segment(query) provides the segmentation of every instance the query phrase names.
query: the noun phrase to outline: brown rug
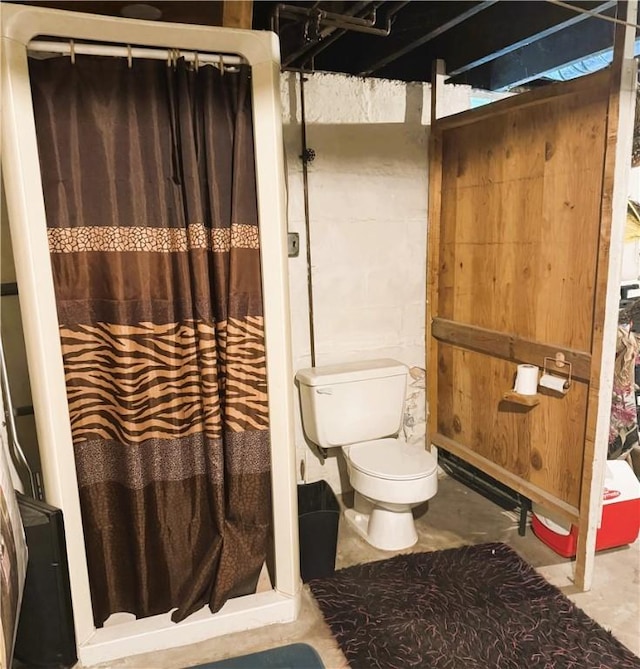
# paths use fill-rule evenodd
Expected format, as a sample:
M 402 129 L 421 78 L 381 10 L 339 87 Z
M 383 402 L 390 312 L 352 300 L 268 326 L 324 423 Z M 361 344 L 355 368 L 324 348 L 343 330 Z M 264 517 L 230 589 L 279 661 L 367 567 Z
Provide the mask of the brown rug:
M 339 570 L 331 577 L 309 581 L 309 585 L 339 645 L 354 669 L 405 669 L 413 667 L 431 669 L 640 669 L 640 660 L 542 577 L 505 544 L 493 543 L 434 552 L 401 555 L 390 559 Z

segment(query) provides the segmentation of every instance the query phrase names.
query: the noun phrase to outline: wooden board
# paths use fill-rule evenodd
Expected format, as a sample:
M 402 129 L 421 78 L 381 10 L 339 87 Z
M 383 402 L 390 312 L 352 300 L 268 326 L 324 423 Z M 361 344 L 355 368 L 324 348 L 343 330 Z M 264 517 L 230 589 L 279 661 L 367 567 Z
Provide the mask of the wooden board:
M 590 380 L 591 366 L 591 353 L 583 351 L 578 351 L 554 344 L 542 343 L 516 336 L 510 333 L 496 331 L 451 321 L 440 318 L 434 318 L 432 322 L 432 336 L 438 340 L 447 343 L 521 363 L 535 364 L 547 357 L 555 358 L 560 353 L 564 356 L 564 360 L 571 365 L 572 377 L 585 381 Z
M 223 3 L 222 18 L 222 25 L 226 27 L 248 29 L 252 29 L 253 5 L 253 0 L 225 0 Z
M 610 84 L 606 143 L 603 167 L 598 273 L 594 294 L 592 361 L 586 428 L 585 447 L 575 580 L 579 587 L 589 589 L 592 580 L 595 563 L 596 537 L 601 517 L 607 440 L 609 433 L 612 384 L 618 317 L 619 288 L 621 275 L 623 239 L 626 219 L 630 162 L 636 105 L 637 73 L 638 66 L 635 57 L 636 26 L 638 15 L 638 1 L 634 0 L 626 3 L 619 3 L 618 15 L 626 21 L 616 24 L 613 61 L 610 71 Z
M 443 163 L 438 317 L 583 351 L 591 350 L 593 302 L 597 255 L 609 78 L 598 75 L 603 85 L 581 93 L 551 99 L 541 106 L 527 107 L 445 132 L 443 139 Z
M 599 488 L 594 482 L 596 416 L 604 403 L 600 386 L 605 304 L 614 291 L 607 291 L 611 218 L 609 206 L 612 143 L 615 150 L 617 116 L 614 112 L 620 84 L 607 70 L 577 80 L 525 93 L 485 107 L 433 121 L 430 145 L 427 336 L 429 422 L 427 435 L 431 443 L 452 452 L 502 482 L 584 528 L 591 527 Z M 528 407 L 504 400 L 512 390 L 518 362 L 545 366 L 545 357 L 561 353 L 572 366 L 572 383 L 566 395 L 540 389 L 537 404 Z M 585 549 L 578 560 L 577 579 L 582 582 Z
M 436 351 L 437 387 L 431 401 L 431 432 L 456 441 L 557 500 L 576 508 L 579 504 L 590 371 L 606 126 L 610 79 L 606 73 L 590 76 L 582 90 L 573 82 L 569 94 L 550 96 L 537 105 L 509 103 L 507 111 L 488 116 L 484 111 L 477 122 L 454 126 L 448 118 L 446 131 L 434 126 L 434 135 L 440 135 L 442 159 L 437 249 L 431 251 L 438 260 L 438 273 L 433 277 L 431 325 L 438 340 L 430 342 Z M 540 404 L 529 412 L 503 401 L 504 392 L 512 388 L 518 361 L 544 366 L 544 357 L 560 351 L 576 365 L 577 379 L 566 395 L 542 394 Z M 431 247 L 436 243 L 432 228 Z M 525 100 L 536 93 L 519 96 Z
M 518 406 L 503 400 L 504 391 L 513 388 L 515 363 L 440 343 L 438 359 L 438 419 L 436 433 L 471 448 L 474 452 L 535 487 L 545 491 L 553 498 L 577 508 L 579 504 L 587 401 L 587 384 L 575 381 L 567 395 L 558 395 L 552 391 L 540 391 L 540 404 L 530 409 Z

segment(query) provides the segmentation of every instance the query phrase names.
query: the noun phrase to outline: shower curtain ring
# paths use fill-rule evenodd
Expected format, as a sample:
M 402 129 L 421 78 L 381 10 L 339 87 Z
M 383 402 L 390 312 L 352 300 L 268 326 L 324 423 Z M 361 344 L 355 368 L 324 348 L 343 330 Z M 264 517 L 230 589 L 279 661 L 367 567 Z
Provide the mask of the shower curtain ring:
M 70 40 L 69 44 L 70 54 L 70 60 L 72 65 L 76 64 L 75 63 L 75 47 L 74 40 Z
M 221 53 L 219 56 L 219 64 L 221 75 L 224 75 L 224 63 L 223 56 Z
M 132 49 L 131 45 L 127 45 L 127 58 L 128 68 L 131 69 L 132 67 Z
M 194 68 L 196 72 L 199 70 L 199 55 L 197 51 L 195 52 L 194 53 Z

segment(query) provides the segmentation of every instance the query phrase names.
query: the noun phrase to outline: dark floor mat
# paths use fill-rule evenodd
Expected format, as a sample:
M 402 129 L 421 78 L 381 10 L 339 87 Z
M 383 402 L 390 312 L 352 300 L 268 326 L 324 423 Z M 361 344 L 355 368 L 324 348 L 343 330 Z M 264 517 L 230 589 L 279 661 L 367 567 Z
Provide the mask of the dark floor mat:
M 340 570 L 330 577 L 310 581 L 309 585 L 337 641 L 354 669 L 406 669 L 412 667 L 431 669 L 640 669 L 640 660 L 541 576 L 505 544 L 493 543 L 434 552 L 409 554 Z
M 324 669 L 324 665 L 316 651 L 310 645 L 299 643 L 271 649 L 247 655 L 199 665 L 189 669 Z

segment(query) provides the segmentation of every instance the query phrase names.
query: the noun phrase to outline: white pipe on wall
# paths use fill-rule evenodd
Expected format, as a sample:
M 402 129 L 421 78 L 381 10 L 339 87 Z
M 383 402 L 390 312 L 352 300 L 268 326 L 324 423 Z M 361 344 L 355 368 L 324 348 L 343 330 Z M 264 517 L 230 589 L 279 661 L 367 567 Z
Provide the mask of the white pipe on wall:
M 272 33 L 133 20 L 2 3 L 2 87 L 4 95 L 2 122 L 2 159 L 29 369 L 45 485 L 49 502 L 61 508 L 64 514 L 78 652 L 82 664 L 88 665 L 149 651 L 178 646 L 267 624 L 295 620 L 300 606 L 292 372 L 287 268 L 285 190 L 279 88 L 279 46 Z M 64 376 L 49 252 L 27 59 L 28 44 L 42 34 L 67 40 L 92 40 L 105 43 L 187 51 L 236 54 L 252 67 L 255 151 L 263 276 L 268 391 L 270 398 L 270 424 L 275 565 L 275 590 L 229 601 L 215 616 L 204 609 L 178 624 L 171 623 L 167 614 L 98 630 L 94 629 Z

